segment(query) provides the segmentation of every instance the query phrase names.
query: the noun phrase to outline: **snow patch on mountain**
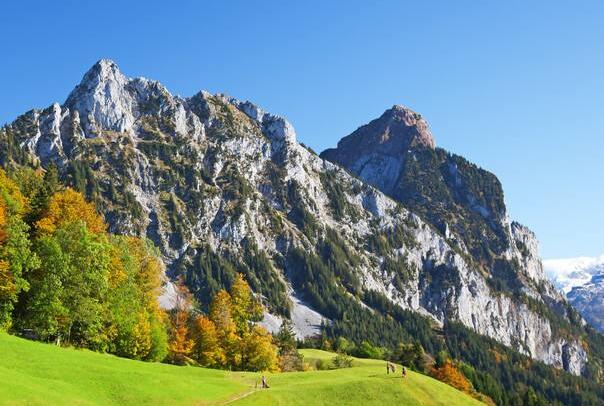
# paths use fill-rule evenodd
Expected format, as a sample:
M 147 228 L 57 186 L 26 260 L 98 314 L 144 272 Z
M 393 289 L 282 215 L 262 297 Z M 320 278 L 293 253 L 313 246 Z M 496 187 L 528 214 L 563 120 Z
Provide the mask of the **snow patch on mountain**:
M 559 259 L 551 259 L 543 261 L 544 270 L 549 279 L 554 283 L 557 288 L 565 294 L 568 294 L 573 288 L 583 286 L 589 283 L 594 275 L 604 271 L 604 254 L 597 257 L 582 257 Z

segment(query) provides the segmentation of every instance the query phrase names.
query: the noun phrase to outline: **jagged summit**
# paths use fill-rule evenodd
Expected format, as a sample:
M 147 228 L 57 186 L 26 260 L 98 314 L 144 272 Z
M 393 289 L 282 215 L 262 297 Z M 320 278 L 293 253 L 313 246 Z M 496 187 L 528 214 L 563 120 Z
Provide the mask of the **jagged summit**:
M 339 141 L 336 148 L 326 150 L 321 153 L 321 157 L 345 167 L 354 172 L 371 184 L 391 195 L 407 154 L 410 150 L 421 149 L 433 150 L 436 146 L 427 122 L 417 113 L 403 105 L 395 105 L 387 110 L 378 118 L 359 128 Z
M 120 81 L 125 79 L 117 64 L 113 61 L 109 59 L 101 59 L 95 63 L 83 77 L 82 83 L 90 82 L 95 80 L 102 81 L 108 81 L 113 80 Z
M 93 133 L 102 130 L 109 130 L 121 132 L 129 131 L 135 119 L 132 115 L 133 99 L 126 89 L 129 80 L 121 72 L 115 62 L 107 59 L 101 59 L 88 70 L 81 81 L 69 95 L 64 105 L 68 109 L 78 113 L 82 126 L 86 133 Z
M 417 143 L 417 145 L 423 145 L 431 148 L 435 148 L 435 143 L 427 122 L 422 117 L 420 114 L 405 106 L 396 103 L 393 107 L 385 111 L 380 119 L 387 119 L 390 126 L 396 125 L 396 123 L 402 123 L 408 127 L 416 127 L 417 133 L 413 141 Z
M 416 112 L 402 105 L 394 105 L 393 107 L 385 111 L 380 117 L 361 127 L 338 142 L 337 148 L 324 151 L 321 156 L 326 159 L 348 166 L 352 164 L 361 157 L 373 153 L 385 154 L 391 156 L 399 156 L 411 148 L 418 147 L 435 148 L 435 143 L 427 122 Z
M 95 95 L 93 94 L 110 88 L 123 87 L 128 83 L 128 79 L 123 75 L 118 66 L 114 61 L 107 59 L 101 59 L 94 64 L 84 75 L 80 83 L 69 95 L 65 103 L 68 106 L 74 103 L 85 94 Z
M 220 93 L 215 95 L 202 90 L 187 99 L 172 95 L 160 82 L 141 77 L 129 78 L 122 73 L 116 63 L 109 59 L 100 59 L 84 75 L 81 81 L 69 95 L 62 107 L 55 103 L 52 127 L 56 128 L 52 135 L 60 137 L 60 130 L 66 118 L 85 138 L 94 138 L 107 131 L 128 134 L 136 137 L 150 115 L 160 116 L 164 123 L 180 134 L 198 140 L 205 131 L 204 127 L 211 126 L 212 122 L 206 122 L 214 104 L 229 105 L 242 112 L 259 125 L 267 136 L 275 140 L 289 143 L 296 142 L 295 131 L 292 125 L 282 117 L 268 113 L 249 101 L 242 101 Z M 59 144 L 54 140 L 50 143 Z

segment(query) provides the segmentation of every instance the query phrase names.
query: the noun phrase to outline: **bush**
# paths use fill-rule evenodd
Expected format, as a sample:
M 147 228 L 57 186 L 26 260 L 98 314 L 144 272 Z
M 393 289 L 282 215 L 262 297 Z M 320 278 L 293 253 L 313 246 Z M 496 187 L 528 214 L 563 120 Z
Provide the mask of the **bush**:
M 315 369 L 318 370 L 326 370 L 330 369 L 330 362 L 326 360 L 322 359 L 318 359 L 315 363 Z
M 348 368 L 352 366 L 353 361 L 352 357 L 344 353 L 338 353 L 337 356 L 332 359 L 332 368 L 335 369 Z
M 284 353 L 279 356 L 279 368 L 281 372 L 303 371 L 305 367 L 304 359 L 303 355 L 296 350 L 291 350 Z
M 375 346 L 367 341 L 363 341 L 360 346 L 359 346 L 354 350 L 353 354 L 359 358 L 382 359 L 386 359 L 387 350 L 386 348 Z

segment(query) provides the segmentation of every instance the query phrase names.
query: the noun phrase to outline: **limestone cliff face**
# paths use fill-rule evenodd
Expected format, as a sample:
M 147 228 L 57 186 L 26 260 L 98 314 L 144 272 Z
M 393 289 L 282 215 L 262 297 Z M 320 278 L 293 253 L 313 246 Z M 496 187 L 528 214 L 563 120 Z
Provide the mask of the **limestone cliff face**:
M 324 151 L 320 156 L 342 166 L 419 215 L 439 231 L 448 246 L 463 258 L 450 257 L 447 268 L 456 270 L 447 276 L 454 287 L 444 290 L 441 285 L 422 284 L 421 276 L 414 288 L 392 298 L 433 315 L 441 321 L 456 319 L 478 332 L 547 362 L 560 366 L 571 365 L 575 372 L 581 371 L 586 352 L 575 343 L 573 352 L 568 350 L 569 343 L 557 339 L 549 323 L 530 310 L 527 304 L 534 300 L 547 306 L 562 317 L 566 317 L 564 299 L 546 278 L 538 251 L 538 243 L 535 235 L 526 226 L 510 221 L 505 207 L 501 185 L 495 176 L 460 157 L 437 148 L 427 123 L 419 115 L 406 108 L 395 106 L 380 117 L 343 138 L 336 148 Z M 415 264 L 427 274 L 434 272 L 424 263 Z M 512 299 L 509 293 L 526 298 L 525 302 Z M 448 263 L 442 257 L 440 263 Z
M 398 105 L 340 142 L 338 149 L 324 154 L 325 160 L 298 144 L 292 124 L 246 101 L 202 92 L 188 98 L 173 97 L 160 83 L 142 78 L 127 79 L 112 61 L 100 60 L 86 75 L 64 104 L 25 113 L 0 133 L 0 140 L 21 149 L 7 158 L 23 165 L 57 165 L 63 178 L 88 195 L 103 212 L 113 232 L 148 236 L 160 248 L 171 276 L 182 273 L 194 293 L 202 299 L 224 285 L 234 270 L 245 273 L 253 288 L 270 308 L 264 322 L 276 328 L 284 317 L 294 320 L 299 337 L 316 333 L 322 321 L 329 322 L 308 299 L 303 283 L 294 284 L 296 272 L 288 258 L 297 247 L 319 257 L 321 243 L 330 237 L 356 258 L 345 265 L 352 276 L 333 278 L 363 307 L 361 292 L 378 291 L 392 302 L 424 315 L 440 326 L 451 320 L 547 363 L 580 375 L 588 358 L 578 339 L 557 333 L 548 317 L 531 304 L 540 303 L 554 309 L 562 308 L 565 302 L 544 279 L 535 237 L 529 230 L 508 220 L 497 180 L 463 160 L 436 148 L 426 122 L 417 114 Z M 433 188 L 425 191 L 409 180 L 413 172 Z M 513 293 L 519 292 L 529 299 L 521 301 Z M 353 177 L 339 164 L 359 176 Z M 436 184 L 426 181 L 438 177 Z

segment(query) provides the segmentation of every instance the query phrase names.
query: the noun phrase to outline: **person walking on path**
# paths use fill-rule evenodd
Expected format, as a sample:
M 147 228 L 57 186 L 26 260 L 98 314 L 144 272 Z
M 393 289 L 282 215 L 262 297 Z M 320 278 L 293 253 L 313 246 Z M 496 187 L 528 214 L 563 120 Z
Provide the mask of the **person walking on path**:
M 386 365 L 387 369 L 387 374 L 389 374 L 391 369 L 390 361 L 389 363 L 388 361 Z
M 406 378 L 407 373 L 406 368 L 405 366 L 402 366 L 402 378 Z
M 265 389 L 270 388 L 268 384 L 267 383 L 266 378 L 263 374 L 262 376 L 262 388 Z

